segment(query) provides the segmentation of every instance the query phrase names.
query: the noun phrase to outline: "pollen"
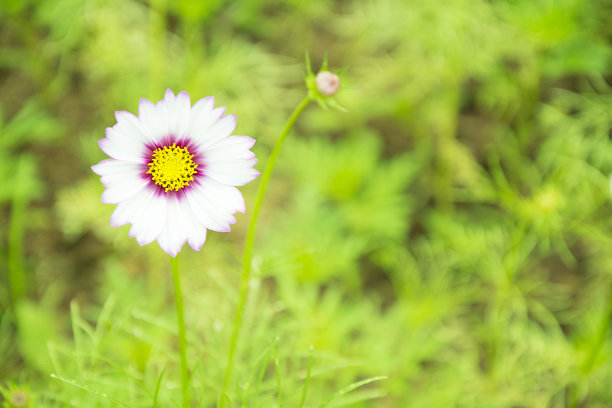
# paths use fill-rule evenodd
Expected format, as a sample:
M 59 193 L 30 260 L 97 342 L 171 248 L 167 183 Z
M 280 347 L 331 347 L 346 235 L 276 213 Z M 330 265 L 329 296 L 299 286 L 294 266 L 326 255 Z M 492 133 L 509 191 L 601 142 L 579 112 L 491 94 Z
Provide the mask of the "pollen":
M 194 174 L 196 174 L 198 165 L 193 160 L 194 155 L 190 153 L 186 147 L 180 147 L 174 143 L 170 146 L 166 146 L 158 148 L 153 151 L 151 159 L 148 164 L 149 168 L 146 174 L 150 174 L 153 181 L 167 192 L 172 191 L 178 191 L 188 186 L 190 182 L 194 180 Z

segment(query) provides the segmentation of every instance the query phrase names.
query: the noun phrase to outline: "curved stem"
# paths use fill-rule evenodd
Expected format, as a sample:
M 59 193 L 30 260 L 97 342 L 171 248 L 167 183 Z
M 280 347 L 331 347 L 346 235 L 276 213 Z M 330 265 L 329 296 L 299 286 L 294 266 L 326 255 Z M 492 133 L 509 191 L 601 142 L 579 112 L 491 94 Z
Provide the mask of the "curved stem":
M 181 380 L 183 399 L 182 407 L 186 407 L 190 406 L 189 400 L 188 379 L 188 371 L 186 355 L 186 339 L 184 319 L 183 299 L 182 294 L 180 280 L 180 276 L 178 264 L 178 257 L 171 258 L 171 263 L 173 278 L 177 316 L 178 332 L 181 373 Z
M 221 408 L 225 405 L 227 387 L 232 374 L 233 362 L 244 310 L 246 300 L 248 293 L 251 267 L 251 263 L 257 220 L 266 190 L 281 147 L 290 130 L 299 116 L 311 100 L 310 96 L 306 96 L 294 110 L 286 122 L 272 151 L 262 174 L 246 238 L 242 266 L 241 282 L 238 302 L 230 344 L 220 403 Z

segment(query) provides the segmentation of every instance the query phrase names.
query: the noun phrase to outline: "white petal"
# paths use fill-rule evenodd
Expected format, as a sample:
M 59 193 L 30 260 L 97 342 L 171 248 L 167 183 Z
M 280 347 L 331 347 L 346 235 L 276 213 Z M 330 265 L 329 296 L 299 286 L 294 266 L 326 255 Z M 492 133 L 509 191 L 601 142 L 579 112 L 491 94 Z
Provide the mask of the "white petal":
M 230 136 L 220 140 L 216 143 L 208 148 L 205 153 L 206 163 L 226 162 L 237 161 L 254 158 L 255 154 L 249 150 L 254 145 L 255 141 L 254 139 L 248 136 Z
M 245 212 L 245 204 L 241 193 L 234 187 L 220 184 L 210 179 L 205 178 L 200 181 L 200 184 L 185 194 L 197 220 L 207 228 L 215 231 L 224 232 L 230 231 L 230 224 L 234 224 L 236 221 L 233 214 L 237 212 Z
M 176 99 L 174 109 L 174 114 L 170 118 L 174 118 L 174 122 L 171 122 L 169 130 L 178 138 L 185 136 L 189 125 L 191 110 L 191 105 L 190 98 L 188 92 L 183 91 L 178 93 Z
M 111 227 L 118 227 L 130 223 L 134 220 L 147 204 L 147 196 L 142 189 L 141 191 L 124 201 L 119 202 L 111 216 L 110 223 Z
M 228 232 L 231 230 L 230 225 L 236 222 L 235 218 L 230 214 L 224 213 L 220 213 L 213 204 L 206 200 L 206 197 L 194 191 L 188 194 L 188 200 L 198 221 L 207 228 L 219 232 Z
M 148 143 L 150 140 L 146 135 L 140 124 L 140 122 L 137 116 L 129 112 L 125 111 L 116 111 L 115 116 L 117 123 L 121 125 L 128 132 L 135 137 L 138 137 L 138 140 L 143 143 Z
M 221 184 L 211 179 L 204 179 L 201 184 L 202 194 L 208 197 L 208 200 L 214 204 L 221 211 L 224 209 L 231 214 L 238 212 L 244 213 L 246 210 L 245 202 L 241 192 L 235 187 Z
M 209 146 L 213 145 L 223 138 L 230 136 L 233 131 L 236 129 L 237 119 L 236 115 L 229 114 L 224 116 L 215 123 L 206 131 L 204 141 L 200 145 L 201 148 L 204 149 Z
M 142 164 L 113 159 L 106 159 L 95 165 L 91 166 L 92 170 L 103 178 L 107 176 L 111 176 L 124 174 L 126 172 L 133 172 L 138 169 L 139 169 Z
M 254 157 L 250 159 L 244 159 L 232 161 L 223 161 L 206 163 L 205 173 L 207 177 L 209 177 L 220 183 L 233 186 L 241 186 L 247 184 L 255 179 L 260 175 L 259 171 L 252 167 L 259 161 Z
M 132 113 L 121 111 L 116 112 L 117 123 L 112 127 L 106 128 L 106 138 L 99 140 L 98 143 L 101 149 L 107 154 L 114 159 L 131 161 L 136 162 L 141 162 L 145 153 L 148 139 L 143 130 L 138 119 Z
M 115 179 L 119 177 L 122 178 L 126 176 L 130 178 L 138 178 L 142 171 L 143 164 L 120 160 L 110 159 L 106 159 L 91 167 L 95 173 L 101 176 L 102 183 L 106 186 L 111 183 Z
M 206 230 L 195 218 L 187 200 L 174 197 L 167 200 L 167 212 L 165 225 L 157 239 L 158 244 L 165 252 L 174 257 L 180 251 L 185 242 L 189 242 L 189 245 L 195 250 L 200 250 L 206 238 Z
M 177 255 L 185 241 L 186 240 L 181 241 L 181 237 L 185 235 L 183 231 L 183 226 L 179 221 L 180 213 L 178 207 L 178 201 L 174 198 L 167 199 L 166 218 L 164 227 L 157 238 L 158 244 L 163 251 L 174 257 Z
M 92 167 L 93 171 L 101 176 L 100 180 L 106 188 L 102 195 L 101 202 L 111 204 L 116 204 L 129 198 L 140 191 L 148 184 L 148 180 L 141 177 L 142 169 L 141 171 L 142 164 L 111 159 L 107 159 Z
M 219 107 L 209 111 L 202 109 L 198 110 L 202 112 L 196 113 L 192 108 L 192 119 L 189 126 L 188 133 L 190 137 L 194 140 L 200 149 L 205 149 L 219 140 L 230 135 L 235 129 L 237 120 L 234 114 L 222 116 L 225 111 L 225 107 Z
M 198 224 L 201 228 L 198 232 L 197 234 L 193 235 L 188 238 L 188 243 L 191 248 L 196 251 L 200 251 L 204 244 L 206 240 L 207 233 L 207 229 L 203 226 L 201 226 L 198 222 Z
M 195 125 L 197 121 L 209 114 L 213 111 L 214 103 L 214 96 L 209 96 L 199 100 L 195 103 L 191 109 L 190 126 Z M 223 112 L 223 108 L 220 108 Z M 222 113 L 219 114 L 219 118 Z
M 168 88 L 165 92 L 164 96 L 164 100 L 171 102 L 174 102 L 175 98 L 175 96 L 172 90 Z
M 214 97 L 211 96 L 198 100 L 191 109 L 190 119 L 189 124 L 187 129 L 189 136 L 196 140 L 203 139 L 203 136 L 206 132 L 206 130 L 220 119 L 225 110 L 224 107 L 213 109 L 214 103 Z
M 180 139 L 184 136 L 189 126 L 190 115 L 191 111 L 191 105 L 189 95 L 186 91 L 181 92 L 175 96 L 169 88 L 165 94 L 164 100 L 163 102 L 166 106 L 168 122 L 168 134 L 176 137 Z
M 129 233 L 129 236 L 135 238 L 141 246 L 153 242 L 159 235 L 165 225 L 166 217 L 166 209 L 167 201 L 165 197 L 156 193 L 154 190 L 148 189 L 142 193 L 140 201 L 143 205 L 141 209 L 134 215 Z
M 254 153 L 249 150 L 254 144 L 255 140 L 247 136 L 229 136 L 219 140 L 204 151 L 205 162 L 206 166 L 205 170 L 205 174 L 210 177 L 221 183 L 229 185 L 244 185 L 255 179 L 260 173 L 252 167 L 258 162 Z
M 192 209 L 188 201 L 184 198 L 179 202 L 180 208 L 180 214 L 182 217 L 182 223 L 188 227 L 184 230 L 187 234 L 187 241 L 192 249 L 199 251 L 205 242 L 206 238 L 206 228 L 199 222 Z
M 156 105 L 147 99 L 141 98 L 139 106 L 139 113 L 138 117 L 142 128 L 145 134 L 152 140 L 158 143 L 162 142 L 168 135 L 168 118 L 165 100 L 161 100 Z

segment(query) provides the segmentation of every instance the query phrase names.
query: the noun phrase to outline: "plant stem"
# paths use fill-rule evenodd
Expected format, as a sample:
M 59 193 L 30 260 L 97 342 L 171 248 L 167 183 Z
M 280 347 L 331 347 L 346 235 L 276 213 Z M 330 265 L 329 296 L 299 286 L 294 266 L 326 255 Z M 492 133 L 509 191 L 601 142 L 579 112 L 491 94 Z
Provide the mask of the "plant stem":
M 302 100 L 289 117 L 282 130 L 271 153 L 267 163 L 263 171 L 252 214 L 246 238 L 242 267 L 241 283 L 237 308 L 235 316 L 233 328 L 221 396 L 220 407 L 222 408 L 225 403 L 225 396 L 232 372 L 234 358 L 245 305 L 248 294 L 251 267 L 251 263 L 254 241 L 256 226 L 260 210 L 268 184 L 282 145 L 292 127 L 299 116 L 312 99 L 308 96 Z
M 17 305 L 24 296 L 26 291 L 26 283 L 25 272 L 23 262 L 23 245 L 27 200 L 25 193 L 18 188 L 16 188 L 13 194 L 11 205 L 11 211 L 8 232 L 8 258 L 9 280 L 11 299 L 14 314 L 16 311 Z M 18 163 L 16 174 L 16 184 L 26 177 L 25 159 L 21 158 Z
M 182 407 L 186 407 L 190 406 L 189 400 L 188 379 L 188 371 L 186 355 L 186 339 L 184 319 L 183 301 L 180 280 L 180 276 L 178 262 L 178 257 L 171 258 L 171 263 L 175 293 L 175 297 L 177 316 L 178 332 L 181 374 L 181 380 L 183 399 Z

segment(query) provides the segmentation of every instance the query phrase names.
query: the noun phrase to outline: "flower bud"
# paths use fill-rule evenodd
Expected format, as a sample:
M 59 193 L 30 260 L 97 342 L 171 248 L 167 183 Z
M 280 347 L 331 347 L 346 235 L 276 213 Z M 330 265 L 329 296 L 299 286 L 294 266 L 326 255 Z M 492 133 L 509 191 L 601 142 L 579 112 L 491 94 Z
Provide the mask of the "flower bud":
M 315 81 L 317 90 L 322 96 L 329 97 L 335 94 L 339 90 L 340 86 L 340 80 L 338 76 L 328 71 L 320 71 L 316 76 Z

